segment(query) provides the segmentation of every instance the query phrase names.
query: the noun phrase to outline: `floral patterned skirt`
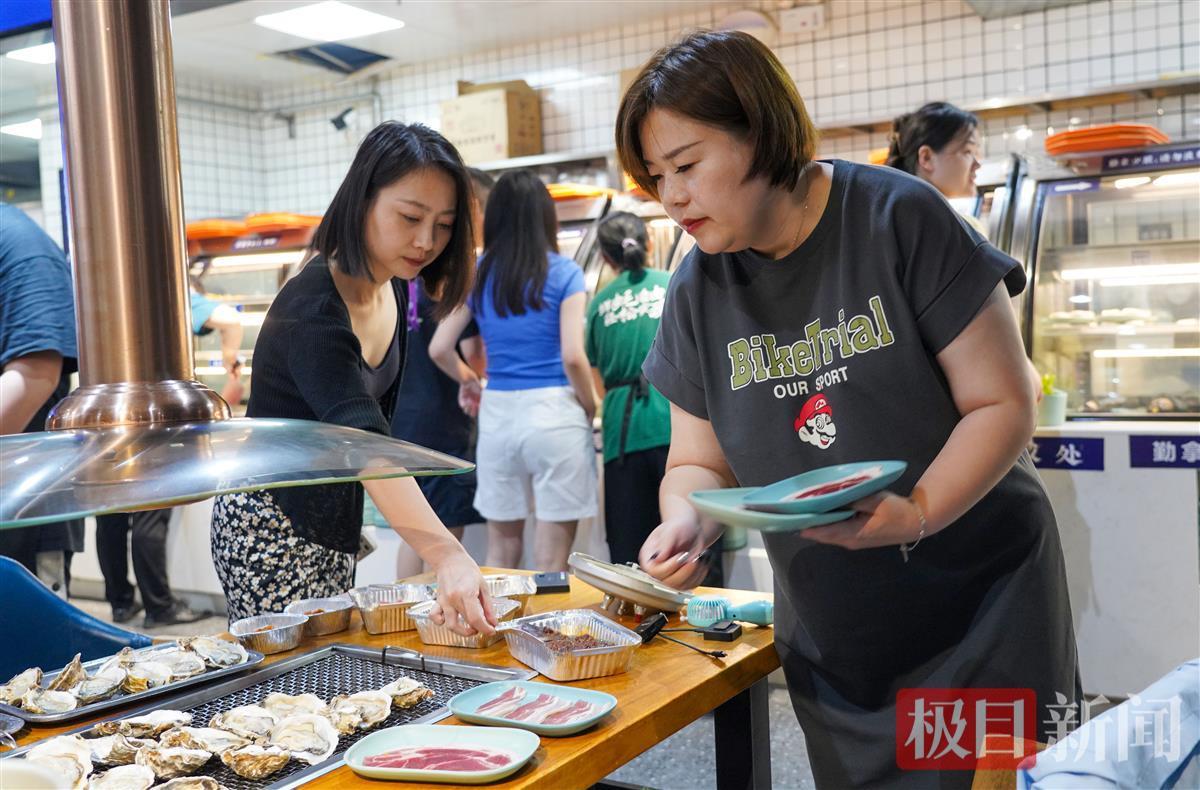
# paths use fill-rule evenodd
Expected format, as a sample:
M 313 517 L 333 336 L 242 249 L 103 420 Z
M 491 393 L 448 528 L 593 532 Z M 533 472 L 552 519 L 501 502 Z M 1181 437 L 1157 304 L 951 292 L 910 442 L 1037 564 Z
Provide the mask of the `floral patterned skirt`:
M 230 622 L 260 614 L 282 612 L 286 605 L 298 599 L 337 596 L 354 586 L 355 557 L 320 545 L 297 535 L 289 518 L 282 513 L 269 492 L 257 491 L 216 497 L 211 524 L 211 551 L 217 575 L 225 594 Z

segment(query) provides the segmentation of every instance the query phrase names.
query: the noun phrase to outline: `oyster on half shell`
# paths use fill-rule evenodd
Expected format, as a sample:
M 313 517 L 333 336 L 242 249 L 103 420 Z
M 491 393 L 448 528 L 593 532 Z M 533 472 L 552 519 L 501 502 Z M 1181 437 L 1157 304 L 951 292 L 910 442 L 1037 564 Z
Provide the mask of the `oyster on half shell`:
M 98 735 L 110 735 L 119 733 L 132 738 L 154 738 L 172 727 L 190 725 L 192 721 L 191 715 L 185 712 L 170 710 L 157 710 L 140 716 L 98 723 L 92 729 Z
M 337 748 L 339 734 L 327 717 L 314 714 L 297 714 L 283 719 L 271 730 L 269 744 L 287 751 L 295 758 L 311 765 L 319 763 L 330 757 Z
M 392 707 L 392 696 L 381 689 L 346 695 L 338 695 L 331 700 L 329 717 L 339 732 L 343 734 L 349 734 L 357 730 L 365 730 L 373 728 L 385 720 L 390 715 Z
M 220 755 L 222 762 L 239 776 L 248 779 L 262 779 L 282 769 L 292 759 L 288 751 L 275 747 L 265 747 L 255 744 L 243 748 L 224 752 Z
M 85 679 L 69 690 L 80 703 L 85 705 L 111 697 L 122 686 L 123 678 L 112 675 L 98 675 Z
M 163 733 L 159 739 L 160 745 L 204 750 L 218 754 L 227 750 L 240 748 L 251 743 L 251 739 L 226 730 L 208 727 L 177 727 Z
M 179 648 L 196 653 L 211 667 L 216 668 L 234 666 L 248 660 L 248 654 L 245 648 L 239 643 L 211 636 L 201 636 L 178 639 Z
M 156 777 L 152 769 L 139 765 L 121 765 L 108 770 L 91 778 L 88 784 L 88 790 L 149 790 L 155 783 Z
M 13 704 L 19 705 L 22 697 L 30 690 L 40 685 L 43 675 L 42 670 L 36 666 L 22 672 L 15 676 L 0 688 L 0 703 Z
M 82 665 L 80 653 L 76 653 L 74 657 L 54 679 L 48 684 L 47 688 L 52 691 L 68 691 L 87 678 L 87 674 Z
M 213 755 L 209 751 L 180 747 L 151 746 L 138 750 L 134 763 L 151 768 L 157 778 L 168 779 L 193 773 L 206 763 Z
M 61 713 L 73 710 L 78 706 L 78 701 L 71 693 L 63 691 L 57 691 L 36 687 L 29 690 L 21 699 L 21 707 L 30 713 L 41 714 L 48 714 Z
M 245 705 L 214 715 L 209 723 L 210 727 L 223 730 L 251 739 L 266 737 L 278 722 L 278 717 L 266 708 L 256 705 Z
M 312 714 L 322 716 L 328 716 L 328 707 L 322 699 L 314 694 L 306 693 L 295 696 L 276 692 L 267 695 L 261 705 L 281 719 L 298 714 Z

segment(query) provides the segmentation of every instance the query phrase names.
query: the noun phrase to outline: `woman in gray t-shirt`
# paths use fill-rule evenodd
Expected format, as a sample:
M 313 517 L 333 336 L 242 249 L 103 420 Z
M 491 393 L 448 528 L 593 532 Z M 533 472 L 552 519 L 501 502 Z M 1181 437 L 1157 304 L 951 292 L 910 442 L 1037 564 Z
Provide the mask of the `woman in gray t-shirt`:
M 1035 423 L 1034 390 L 1009 298 L 1026 284 L 1022 269 L 968 228 L 930 186 L 892 169 L 813 159 L 816 135 L 792 80 L 766 47 L 742 33 L 697 33 L 653 56 L 624 96 L 617 120 L 618 149 L 625 168 L 695 238 L 698 246 L 671 280 L 660 331 L 643 369 L 649 381 L 671 401 L 672 444 L 661 492 L 663 522 L 640 551 L 643 568 L 677 587 L 693 586 L 704 573 L 702 553 L 715 539 L 686 499 L 693 490 L 766 484 L 808 470 L 840 463 L 894 458 L 908 461 L 907 473 L 887 491 L 855 502 L 856 516 L 840 524 L 765 537 L 776 580 L 776 642 L 817 782 L 821 787 L 969 787 L 972 771 L 901 770 L 897 758 L 911 733 L 896 698 L 903 689 L 956 689 L 1031 689 L 1038 737 L 1044 742 L 1056 714 L 1081 693 L 1063 562 L 1053 512 L 1025 451 Z

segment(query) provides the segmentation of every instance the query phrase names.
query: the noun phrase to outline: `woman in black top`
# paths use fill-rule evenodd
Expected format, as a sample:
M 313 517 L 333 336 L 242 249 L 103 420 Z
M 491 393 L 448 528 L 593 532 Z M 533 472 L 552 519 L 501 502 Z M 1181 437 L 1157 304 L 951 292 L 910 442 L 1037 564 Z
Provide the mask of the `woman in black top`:
M 1025 448 L 1035 427 L 1033 388 L 1009 296 L 1026 285 L 1022 268 L 971 231 L 930 186 L 896 170 L 814 158 L 816 133 L 791 78 L 768 48 L 743 32 L 694 33 L 652 57 L 623 96 L 617 122 L 618 153 L 625 168 L 698 243 L 670 280 L 658 335 L 642 371 L 671 403 L 671 443 L 660 498 L 663 522 L 647 540 L 638 557 L 646 571 L 674 586 L 694 585 L 704 572 L 701 552 L 718 537 L 687 499 L 694 490 L 762 485 L 817 468 L 851 462 L 902 459 L 907 472 L 887 490 L 850 503 L 854 516 L 827 526 L 763 535 L 775 579 L 775 641 L 818 787 L 969 788 L 975 746 L 1003 720 L 971 703 L 973 696 L 1012 688 L 1028 694 L 1021 719 L 1026 737 L 1044 740 L 1080 691 L 1064 564 L 1053 512 Z M 972 741 L 945 743 L 969 718 L 975 728 Z M 953 771 L 924 757 L 950 755 Z
M 404 359 L 407 303 L 403 282 L 419 275 L 443 296 L 436 310 L 443 313 L 462 303 L 470 283 L 473 245 L 470 224 L 470 182 L 458 153 L 441 135 L 423 126 L 386 122 L 367 135 L 313 239 L 314 257 L 276 295 L 256 343 L 248 416 L 318 420 L 388 435 Z M 437 571 L 440 607 L 453 627 L 466 633 L 489 632 L 494 623 L 479 568 L 433 512 L 412 477 L 225 495 L 216 500 L 212 524 L 212 553 L 232 619 L 278 611 L 295 599 L 336 595 L 353 586 L 355 561 L 361 537 L 364 486 L 390 525 Z

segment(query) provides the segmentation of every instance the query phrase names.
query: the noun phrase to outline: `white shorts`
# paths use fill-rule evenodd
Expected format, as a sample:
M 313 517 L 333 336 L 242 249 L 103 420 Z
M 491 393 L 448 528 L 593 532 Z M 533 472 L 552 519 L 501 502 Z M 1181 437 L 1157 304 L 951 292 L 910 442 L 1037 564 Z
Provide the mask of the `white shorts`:
M 513 391 L 484 390 L 478 419 L 479 434 L 476 452 L 477 484 L 474 505 L 480 514 L 491 520 L 520 520 L 534 512 L 540 521 L 570 521 L 597 515 L 597 470 L 592 429 L 571 387 L 548 387 Z

